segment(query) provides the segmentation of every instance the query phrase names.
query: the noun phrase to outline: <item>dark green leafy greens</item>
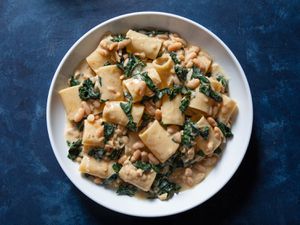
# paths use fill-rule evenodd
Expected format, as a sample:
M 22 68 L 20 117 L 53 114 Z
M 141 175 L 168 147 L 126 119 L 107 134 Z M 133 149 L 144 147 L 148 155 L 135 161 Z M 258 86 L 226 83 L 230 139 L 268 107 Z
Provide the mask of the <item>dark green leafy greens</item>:
M 188 72 L 187 68 L 179 65 L 175 65 L 175 72 L 180 81 L 186 81 L 187 74 Z
M 79 97 L 83 100 L 95 99 L 99 99 L 100 97 L 100 93 L 95 91 L 93 82 L 89 79 L 88 79 L 84 81 L 81 87 L 79 87 Z
M 98 160 L 99 160 L 103 159 L 106 154 L 106 151 L 102 148 L 95 148 L 91 149 L 88 153 L 88 155 Z
M 113 182 L 117 180 L 119 176 L 117 175 L 119 174 L 115 173 L 113 174 L 109 177 L 104 180 L 103 183 L 104 186 L 108 186 L 112 184 Z
M 193 78 L 195 79 L 199 79 L 201 83 L 205 83 L 209 84 L 210 82 L 201 71 L 198 67 L 194 66 L 193 66 L 192 70 L 193 72 L 191 76 L 192 80 Z
M 103 122 L 104 128 L 104 143 L 108 143 L 107 142 L 113 134 L 115 130 L 116 126 L 112 124 L 105 122 Z
M 228 90 L 228 79 L 227 79 L 222 75 L 218 75 L 216 79 L 221 83 L 224 88 L 225 92 L 229 91 Z
M 202 138 L 207 139 L 209 134 L 209 129 L 207 126 L 199 128 L 199 127 L 195 125 L 192 121 L 188 120 L 186 120 L 186 121 L 183 128 L 182 140 L 181 142 L 184 146 L 188 147 L 192 147 L 193 145 L 194 140 L 199 136 L 204 137 Z
M 150 198 L 154 198 L 160 195 L 167 193 L 167 198 L 165 199 L 170 199 L 176 193 L 178 193 L 181 188 L 181 186 L 168 180 L 168 179 L 165 175 L 159 174 L 157 174 L 156 178 L 152 186 L 152 190 L 149 192 L 150 196 Z
M 211 98 L 217 102 L 222 102 L 223 100 L 222 96 L 217 92 L 213 90 L 212 89 L 210 85 L 211 84 L 203 84 L 203 82 L 200 86 L 199 91 L 208 97 L 209 97 Z
M 168 34 L 169 32 L 170 31 L 158 30 L 152 30 L 144 29 L 141 29 L 137 30 L 137 32 L 141 32 L 147 35 L 148 36 L 152 37 L 160 34 Z
M 137 56 L 130 54 L 129 57 L 129 59 L 126 65 L 124 65 L 124 59 L 119 63 L 117 63 L 118 68 L 119 68 L 124 71 L 124 73 L 127 78 L 131 77 L 134 70 L 135 69 L 138 67 L 144 67 L 145 65 L 146 64 L 137 57 Z
M 189 93 L 187 94 L 182 98 L 179 108 L 181 112 L 185 112 L 189 105 L 191 96 L 191 92 L 187 92 Z
M 127 128 L 132 131 L 136 131 L 137 130 L 137 126 L 135 122 L 134 123 L 133 118 L 131 112 L 132 106 L 132 102 L 130 101 L 131 102 L 122 103 L 121 101 L 120 106 L 126 115 L 129 120 L 128 125 L 127 123 Z
M 197 155 L 201 157 L 205 157 L 206 156 L 204 152 L 202 152 L 204 151 L 200 149 L 197 153 Z
M 108 61 L 107 60 L 104 64 L 104 66 L 107 66 L 112 64 Z
M 77 141 L 70 143 L 68 140 L 67 143 L 69 147 L 68 154 L 68 158 L 72 160 L 74 160 L 78 157 L 82 150 L 82 143 L 81 139 L 77 140 Z
M 151 91 L 156 92 L 158 89 L 156 86 L 153 82 L 151 78 L 149 77 L 147 72 L 144 72 L 140 74 L 139 75 L 144 82 L 145 80 L 145 82 L 147 86 Z
M 114 163 L 112 166 L 113 169 L 115 173 L 119 173 L 120 169 L 121 171 L 122 165 L 118 163 Z
M 140 161 L 139 159 L 138 161 L 137 161 L 133 164 L 136 168 L 141 169 L 145 172 L 150 172 L 153 167 L 153 165 L 149 163 Z
M 218 126 L 222 132 L 225 137 L 228 138 L 233 137 L 233 133 L 232 133 L 230 128 L 225 125 L 225 124 L 221 122 L 217 122 L 218 124 Z
M 102 79 L 99 75 L 98 77 L 98 80 L 101 87 L 102 87 Z
M 137 188 L 134 186 L 130 184 L 124 183 L 120 185 L 117 190 L 117 194 L 119 195 L 123 195 L 134 196 L 137 191 Z
M 70 86 L 70 87 L 79 85 L 80 83 L 80 81 L 75 78 L 74 75 L 72 75 L 69 82 Z
M 119 148 L 121 149 L 114 149 L 108 156 L 110 160 L 115 160 L 119 159 L 121 155 L 123 152 L 124 148 Z
M 219 147 L 216 149 L 215 149 L 214 153 L 218 155 L 220 155 L 222 153 L 222 149 Z
M 171 52 L 169 53 L 172 59 L 175 64 L 180 64 L 180 60 L 177 58 L 177 54 L 175 52 Z
M 122 34 L 118 34 L 117 36 L 112 37 L 111 41 L 114 42 L 120 42 L 126 39 L 129 39 L 127 38 L 123 35 Z

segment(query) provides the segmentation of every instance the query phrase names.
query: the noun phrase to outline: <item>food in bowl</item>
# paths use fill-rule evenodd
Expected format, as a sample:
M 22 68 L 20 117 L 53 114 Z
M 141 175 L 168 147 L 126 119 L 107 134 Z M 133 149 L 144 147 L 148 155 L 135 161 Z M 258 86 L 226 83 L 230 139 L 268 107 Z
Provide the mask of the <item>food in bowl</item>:
M 232 121 L 237 111 L 237 103 L 228 96 L 228 79 L 219 65 L 212 58 L 209 54 L 199 47 L 189 44 L 177 34 L 166 31 L 148 30 L 130 30 L 125 34 L 108 34 L 103 37 L 98 47 L 79 64 L 68 82 L 69 87 L 59 91 L 67 116 L 67 123 L 65 137 L 69 146 L 68 157 L 72 160 L 79 162 L 79 171 L 96 183 L 115 190 L 120 195 L 134 195 L 163 200 L 170 199 L 175 193 L 192 187 L 201 182 L 218 161 L 226 143 L 226 139 L 234 136 L 231 132 Z

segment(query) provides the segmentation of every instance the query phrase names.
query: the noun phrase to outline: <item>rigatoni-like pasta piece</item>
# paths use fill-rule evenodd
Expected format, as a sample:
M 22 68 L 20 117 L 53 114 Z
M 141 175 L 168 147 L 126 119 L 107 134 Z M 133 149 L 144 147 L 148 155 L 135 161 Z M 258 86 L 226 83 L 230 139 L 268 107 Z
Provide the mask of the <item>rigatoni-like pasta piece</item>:
M 203 151 L 206 155 L 212 154 L 217 147 L 221 144 L 221 137 L 217 138 L 212 127 L 211 126 L 205 118 L 206 117 L 202 117 L 196 124 L 199 128 L 203 128 L 208 127 L 209 129 L 209 134 L 207 139 L 204 139 L 204 138 L 200 136 L 196 139 L 197 147 Z
M 197 89 L 193 92 L 190 102 L 189 107 L 193 109 L 199 110 L 204 113 L 208 115 L 212 115 L 213 111 L 213 100 L 208 97 L 202 93 Z
M 219 92 L 219 93 L 224 92 L 224 88 L 223 86 L 219 81 L 212 77 L 208 78 L 210 82 L 210 84 L 213 90 Z
M 147 129 L 139 134 L 139 136 L 143 142 L 155 156 L 155 157 L 159 159 L 159 161 L 163 163 L 175 153 L 179 146 L 179 144 L 175 143 L 172 139 L 172 138 L 169 134 L 160 124 L 156 119 Z
M 160 76 L 162 83 L 161 87 L 164 88 L 169 86 L 170 84 L 171 71 L 174 65 L 173 61 L 169 54 L 163 54 L 162 56 L 156 59 L 152 62 L 154 67 Z
M 139 170 L 134 166 L 129 162 L 131 161 L 126 161 L 123 166 L 119 172 L 119 175 L 122 180 L 135 186 L 139 188 L 144 191 L 149 191 L 156 176 L 156 172 L 152 171 L 145 173 L 144 173 L 140 170 Z
M 81 161 L 80 168 L 79 166 L 79 171 L 83 173 L 88 174 L 101 178 L 107 178 L 111 176 L 114 172 L 114 171 L 111 166 L 115 163 L 113 161 L 109 161 L 109 162 L 102 160 L 97 160 L 93 158 L 86 155 L 85 155 Z
M 234 113 L 237 109 L 237 105 L 236 102 L 227 96 L 226 95 L 222 95 L 223 100 L 222 103 L 221 107 L 217 116 L 217 120 L 225 124 L 227 124 L 230 119 Z
M 130 78 L 123 81 L 124 86 L 126 87 L 132 97 L 132 101 L 134 102 L 138 102 L 142 100 L 142 99 L 145 94 L 147 86 L 146 85 L 145 81 L 144 81 L 140 79 L 132 78 Z
M 143 52 L 147 58 L 154 59 L 156 58 L 161 47 L 162 43 L 163 42 L 155 38 L 149 37 L 148 36 L 132 30 L 129 30 L 126 35 L 126 37 L 131 39 L 131 43 L 126 47 L 128 52 L 134 52 L 141 53 Z
M 202 72 L 206 73 L 210 67 L 212 63 L 212 59 L 211 58 L 206 52 L 202 51 L 198 54 L 197 58 L 194 58 L 193 61 L 194 64 L 201 69 Z
M 128 124 L 129 120 L 128 118 L 122 109 L 120 105 L 121 101 L 107 101 L 105 105 L 103 112 L 103 120 L 111 123 L 118 124 L 125 126 Z M 133 121 L 138 125 L 140 124 L 141 120 L 144 110 L 144 106 L 139 104 L 133 104 L 131 112 L 132 118 L 133 116 Z M 126 102 L 121 102 L 124 103 Z
M 102 139 L 103 135 L 99 135 L 99 130 L 103 129 L 102 121 L 101 120 L 97 120 L 93 122 L 88 122 L 90 121 L 86 120 L 84 122 L 84 127 L 82 140 L 82 144 L 85 145 L 99 146 L 103 145 L 103 137 Z
M 100 86 L 101 99 L 108 100 L 116 100 L 120 101 L 124 99 L 123 93 L 122 90 L 122 84 L 120 78 L 121 74 L 122 76 L 122 71 L 115 65 L 112 65 L 108 66 L 102 67 L 97 70 L 96 71 L 97 75 L 99 76 L 101 81 Z
M 181 103 L 182 98 L 181 94 L 178 94 L 174 99 L 170 100 L 168 96 L 166 95 L 163 97 L 161 109 L 162 115 L 162 120 L 163 124 L 168 124 L 183 125 L 184 123 L 184 118 L 185 118 L 184 114 L 180 111 L 179 107 Z
M 109 53 L 105 50 L 99 45 L 87 58 L 86 56 L 86 60 L 89 66 L 96 72 L 97 69 L 104 66 L 104 64 L 110 60 L 110 53 Z
M 78 110 L 81 106 L 81 100 L 79 96 L 79 85 L 71 87 L 70 87 L 59 91 L 59 94 L 61 97 L 68 119 L 72 121 L 74 120 L 74 117 Z
M 80 63 L 77 67 L 74 73 L 75 75 L 80 74 L 84 75 L 83 76 L 78 78 L 82 78 L 80 79 L 79 80 L 81 81 L 83 77 L 87 78 L 94 77 L 96 75 L 94 71 L 91 68 L 87 62 L 86 59 L 85 59 L 80 62 Z

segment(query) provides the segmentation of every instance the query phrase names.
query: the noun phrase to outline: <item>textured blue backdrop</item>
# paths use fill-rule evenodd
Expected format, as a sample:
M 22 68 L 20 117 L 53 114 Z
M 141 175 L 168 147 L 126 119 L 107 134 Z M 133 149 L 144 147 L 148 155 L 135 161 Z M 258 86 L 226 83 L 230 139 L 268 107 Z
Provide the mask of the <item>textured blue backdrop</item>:
M 299 112 L 300 62 L 299 58 L 300 44 L 300 5 L 298 0 L 280 1 L 216 1 L 204 0 L 182 1 L 140 1 L 134 0 L 110 1 L 24 0 L 15 1 L 0 0 L 0 71 L 1 75 L 0 92 L 0 144 L 1 148 L 0 167 L 1 182 L 0 193 L 0 224 L 143 224 L 163 223 L 177 224 L 300 224 L 300 166 L 299 139 L 300 119 Z M 233 178 L 219 193 L 202 205 L 187 212 L 171 217 L 152 219 L 136 218 L 118 214 L 104 208 L 91 201 L 75 188 L 65 175 L 54 158 L 47 135 L 45 114 L 47 94 L 54 71 L 65 53 L 78 38 L 91 28 L 107 19 L 124 13 L 151 10 L 171 12 L 193 19 L 214 32 L 229 46 L 237 57 L 245 71 L 252 91 L 254 107 L 254 123 L 251 142 L 244 160 L 238 171 Z

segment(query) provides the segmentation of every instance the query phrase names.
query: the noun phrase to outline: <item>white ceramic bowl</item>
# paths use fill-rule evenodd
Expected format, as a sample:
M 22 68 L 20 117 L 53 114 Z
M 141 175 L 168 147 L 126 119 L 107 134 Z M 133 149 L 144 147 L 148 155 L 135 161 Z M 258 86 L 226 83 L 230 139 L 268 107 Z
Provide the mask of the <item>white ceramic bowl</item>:
M 251 95 L 246 77 L 239 63 L 236 58 L 230 50 L 219 38 L 206 28 L 188 19 L 176 15 L 158 12 L 139 12 L 124 15 L 113 18 L 98 25 L 82 36 L 70 49 L 66 54 L 60 63 L 54 75 L 49 92 L 47 106 L 47 125 L 50 141 L 55 155 L 60 165 L 65 173 L 77 188 L 90 198 L 103 206 L 124 214 L 147 217 L 153 217 L 170 215 L 185 211 L 194 207 L 202 203 L 211 197 L 216 193 L 226 184 L 236 171 L 242 160 L 246 152 L 250 137 L 252 128 L 253 116 L 253 111 Z M 78 164 L 73 162 L 67 158 L 67 146 L 64 138 L 65 114 L 63 106 L 57 92 L 66 86 L 69 74 L 72 74 L 76 65 L 96 48 L 102 35 L 108 31 L 115 33 L 125 32 L 131 28 L 147 28 L 147 27 L 166 30 L 178 33 L 189 42 L 204 48 L 213 56 L 214 60 L 220 64 L 230 78 L 230 96 L 238 102 L 239 112 L 233 128 L 234 137 L 226 145 L 225 151 L 217 165 L 203 182 L 191 189 L 180 193 L 168 201 L 152 200 L 144 200 L 132 197 L 122 196 L 118 196 L 115 192 L 96 185 L 92 182 L 82 177 L 78 170 Z

